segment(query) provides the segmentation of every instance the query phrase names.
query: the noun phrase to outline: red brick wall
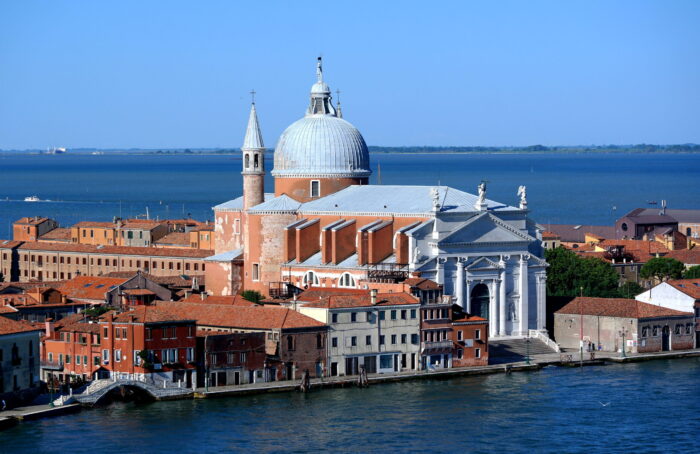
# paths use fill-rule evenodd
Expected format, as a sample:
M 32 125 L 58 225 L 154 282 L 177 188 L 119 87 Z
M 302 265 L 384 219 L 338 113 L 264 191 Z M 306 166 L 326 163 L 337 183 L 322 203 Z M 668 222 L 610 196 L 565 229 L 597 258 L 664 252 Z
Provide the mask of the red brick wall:
M 278 196 L 284 194 L 300 202 L 307 202 L 311 200 L 310 193 L 311 180 L 320 180 L 320 196 L 323 197 L 341 190 L 352 185 L 364 185 L 368 184 L 368 178 L 335 178 L 331 179 L 317 178 L 275 178 L 275 195 Z
M 319 241 L 320 235 L 320 222 L 316 222 L 303 228 L 297 227 L 296 230 L 296 240 L 297 262 L 302 262 L 318 252 L 320 249 Z
M 355 253 L 356 249 L 355 244 L 357 233 L 357 222 L 353 222 L 353 223 L 333 232 L 333 242 L 332 263 L 337 264 L 348 258 L 350 256 Z
M 385 226 L 377 230 L 369 232 L 369 246 L 368 257 L 369 263 L 377 263 L 383 260 L 392 254 L 393 250 L 393 223 L 390 223 Z
M 300 379 L 305 369 L 308 370 L 312 378 L 317 377 L 316 370 L 316 364 L 319 360 L 327 367 L 326 347 L 327 337 L 326 328 L 316 330 L 310 330 L 298 331 L 287 330 L 283 331 L 280 341 L 280 359 L 287 364 L 292 363 L 295 367 L 295 377 L 286 377 L 286 379 Z M 317 339 L 318 334 L 321 336 L 321 348 L 318 348 Z M 290 336 L 293 340 L 293 349 L 289 349 L 289 340 Z

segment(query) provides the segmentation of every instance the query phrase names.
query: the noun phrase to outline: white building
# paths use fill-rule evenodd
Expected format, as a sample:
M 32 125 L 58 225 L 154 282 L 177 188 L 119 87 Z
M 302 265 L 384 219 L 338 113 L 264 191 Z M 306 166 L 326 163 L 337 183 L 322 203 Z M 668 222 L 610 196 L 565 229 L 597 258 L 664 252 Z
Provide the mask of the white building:
M 361 366 L 369 373 L 379 373 L 398 372 L 404 370 L 418 370 L 420 366 L 420 303 L 417 298 L 405 293 L 393 293 L 377 294 L 366 291 L 352 294 L 343 294 L 327 296 L 313 302 L 305 302 L 302 293 L 297 310 L 303 314 L 329 325 L 328 360 L 330 376 L 354 375 L 359 373 Z

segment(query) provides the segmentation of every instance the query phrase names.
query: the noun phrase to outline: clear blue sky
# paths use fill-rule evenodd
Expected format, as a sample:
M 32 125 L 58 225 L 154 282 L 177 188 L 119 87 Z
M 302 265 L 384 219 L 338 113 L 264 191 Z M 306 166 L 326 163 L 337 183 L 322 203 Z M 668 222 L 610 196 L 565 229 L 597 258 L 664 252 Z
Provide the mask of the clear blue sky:
M 345 118 L 357 126 L 371 145 L 482 145 L 678 143 L 700 142 L 700 1 L 493 1 L 471 2 L 287 1 L 283 2 L 59 1 L 1 1 L 0 6 L 0 148 L 91 147 L 239 147 L 242 141 L 252 87 L 258 92 L 257 103 L 266 145 L 273 146 L 285 127 L 303 115 L 314 76 L 316 55 L 323 53 L 326 79 L 333 90 L 340 88 Z

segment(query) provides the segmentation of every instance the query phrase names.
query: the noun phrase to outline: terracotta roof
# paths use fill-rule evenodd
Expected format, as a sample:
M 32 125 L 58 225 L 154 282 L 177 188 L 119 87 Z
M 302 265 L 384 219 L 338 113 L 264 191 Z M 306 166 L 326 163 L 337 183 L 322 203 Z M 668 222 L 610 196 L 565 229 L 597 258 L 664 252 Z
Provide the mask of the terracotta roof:
M 22 289 L 27 290 L 35 288 L 41 288 L 48 287 L 57 289 L 68 281 L 33 281 L 31 282 L 14 282 L 0 283 L 0 292 L 9 287 L 14 287 Z
M 11 248 L 15 248 L 23 244 L 23 242 L 22 241 L 10 240 L 0 240 L 0 248 L 11 249 Z
M 80 316 L 78 319 L 70 321 L 66 323 L 59 329 L 54 326 L 54 330 L 65 332 L 74 332 L 87 333 L 100 334 L 100 325 L 97 323 L 89 323 L 86 319 L 82 314 L 74 314 Z
M 67 297 L 73 299 L 104 300 L 106 293 L 114 287 L 124 283 L 127 279 L 120 278 L 116 278 L 89 276 L 77 276 L 57 289 Z
M 117 225 L 112 222 L 107 222 L 87 221 L 83 221 L 75 224 L 71 227 L 78 228 L 115 228 Z
M 148 228 L 152 229 L 160 225 L 164 224 L 164 222 L 155 220 L 137 219 L 125 219 L 127 220 L 122 220 L 121 227 L 129 229 L 136 228 Z
M 638 251 L 645 254 L 657 254 L 655 253 L 665 254 L 669 252 L 669 249 L 664 245 L 656 241 L 632 240 L 626 240 L 609 239 L 599 242 L 597 246 L 603 247 L 622 246 L 629 252 Z
M 438 290 L 442 288 L 441 285 L 429 279 L 425 278 L 416 277 L 412 277 L 405 280 L 403 283 L 416 288 L 423 290 Z
M 543 231 L 542 234 L 542 238 L 545 239 L 558 239 L 561 237 L 557 234 L 549 231 Z
M 142 295 L 154 295 L 156 294 L 152 291 L 148 289 L 125 289 L 121 292 L 128 295 L 133 295 L 137 296 Z
M 215 251 L 189 248 L 164 248 L 142 247 L 110 246 L 98 246 L 73 243 L 69 244 L 41 242 L 23 242 L 18 246 L 18 250 L 55 251 L 85 253 L 96 253 L 108 255 L 123 255 L 146 256 L 171 257 L 178 258 L 205 258 L 212 255 Z M 9 247 L 0 243 L 0 249 Z
M 296 296 L 298 301 L 307 302 L 314 302 L 332 295 L 361 295 L 366 293 L 369 291 L 365 289 L 339 288 L 331 288 L 311 287 Z
M 576 297 L 576 298 L 554 313 L 565 314 L 581 314 L 582 309 L 584 315 L 592 315 L 614 317 L 637 318 L 653 318 L 677 316 L 693 316 L 693 314 L 688 312 L 683 312 L 651 304 L 644 303 L 633 299 L 612 298 Z
M 35 217 L 23 217 L 13 223 L 16 224 L 37 225 L 39 224 L 46 221 L 50 220 L 49 218 L 43 217 L 33 216 Z
M 132 321 L 136 323 L 157 323 L 183 321 L 194 321 L 195 319 L 191 314 L 181 313 L 177 313 L 167 308 L 151 306 L 139 306 L 130 308 L 130 310 L 119 313 L 113 311 L 107 313 L 100 317 L 100 320 L 104 322 L 109 316 L 114 316 L 113 322 L 121 323 L 131 323 Z
M 41 331 L 41 329 L 34 327 L 27 323 L 18 321 L 15 321 L 5 317 L 0 317 L 0 335 L 5 335 L 26 332 L 37 331 Z
M 159 301 L 155 305 L 160 308 L 164 308 L 171 312 L 178 313 L 196 319 L 198 324 L 204 326 L 249 329 L 269 330 L 274 329 L 286 329 L 316 327 L 323 327 L 327 325 L 288 308 L 257 305 L 249 307 L 241 306 L 227 306 L 223 305 Z
M 9 305 L 5 306 L 6 305 L 0 305 L 0 314 L 6 314 L 15 313 L 19 311 L 13 307 Z
M 478 316 L 472 315 L 465 315 L 465 316 L 451 320 L 454 322 L 474 322 L 481 321 L 485 322 L 488 321 L 484 318 Z
M 700 247 L 696 247 L 692 249 L 674 250 L 665 255 L 666 257 L 670 257 L 680 261 L 687 265 L 700 265 Z
M 615 238 L 615 230 L 614 226 L 579 225 L 552 224 L 543 224 L 546 231 L 559 235 L 562 242 L 585 242 L 585 233 L 594 234 L 606 238 Z
M 0 306 L 30 306 L 37 305 L 40 303 L 33 297 L 25 293 L 19 294 L 6 294 L 0 295 Z
M 70 314 L 58 320 L 53 322 L 53 326 L 54 330 L 59 330 L 68 325 L 79 321 L 85 318 L 84 314 L 80 313 L 73 313 L 75 314 Z
M 240 295 L 230 296 L 205 296 L 203 299 L 201 294 L 192 294 L 186 298 L 184 298 L 179 302 L 190 303 L 222 305 L 235 306 L 256 306 L 257 304 L 245 299 Z
M 173 245 L 183 245 L 188 248 L 190 244 L 190 237 L 189 233 L 181 232 L 172 232 L 167 234 L 161 238 L 155 241 L 154 244 Z
M 71 228 L 56 228 L 44 234 L 39 237 L 39 240 L 64 241 L 71 241 Z
M 696 299 L 700 299 L 700 279 L 679 279 L 677 280 L 673 280 L 667 281 L 667 283 L 685 294 L 692 297 Z
M 204 284 L 204 275 L 198 275 L 197 276 L 187 275 L 157 276 L 142 272 L 142 275 L 148 279 L 160 285 L 175 287 L 191 287 L 193 279 L 196 278 L 199 286 Z M 127 279 L 135 276 L 137 272 L 131 271 L 123 271 L 119 272 L 114 272 L 106 273 L 103 277 L 108 277 L 123 278 Z
M 327 308 L 332 309 L 341 308 L 364 307 L 374 307 L 371 302 L 371 294 L 365 289 L 364 294 L 346 295 L 335 295 L 326 297 L 317 302 L 308 303 L 303 307 L 316 308 Z M 377 302 L 376 306 L 415 305 L 421 304 L 419 299 L 405 292 L 398 292 L 396 293 L 379 293 L 377 296 Z

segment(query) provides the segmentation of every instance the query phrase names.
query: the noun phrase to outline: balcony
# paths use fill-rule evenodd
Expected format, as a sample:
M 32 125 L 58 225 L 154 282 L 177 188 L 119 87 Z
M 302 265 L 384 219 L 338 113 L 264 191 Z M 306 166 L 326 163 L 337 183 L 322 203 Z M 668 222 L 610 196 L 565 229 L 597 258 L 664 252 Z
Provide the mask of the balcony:
M 269 282 L 269 288 L 268 293 L 270 298 L 277 299 L 287 299 L 299 294 L 303 291 L 299 288 L 289 283 L 285 282 Z
M 377 283 L 398 283 L 406 280 L 409 276 L 408 264 L 388 263 L 374 263 L 367 265 L 367 278 L 368 282 Z
M 41 361 L 40 366 L 41 364 L 41 369 L 45 370 L 62 371 L 64 367 L 64 366 L 63 362 L 53 361 Z
M 426 342 L 427 341 L 421 342 L 421 352 L 428 352 L 433 353 L 444 352 L 448 352 L 452 350 L 453 344 L 452 340 L 442 340 L 444 341 Z

